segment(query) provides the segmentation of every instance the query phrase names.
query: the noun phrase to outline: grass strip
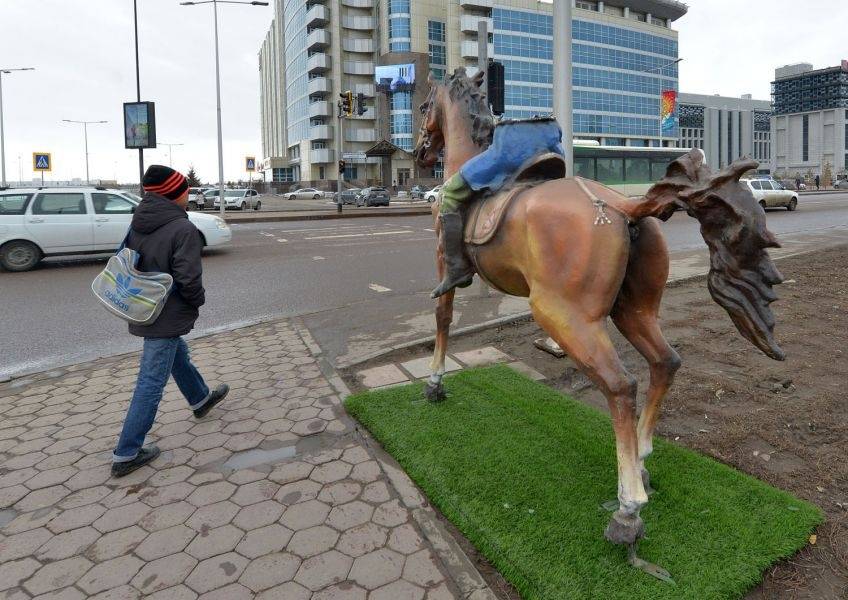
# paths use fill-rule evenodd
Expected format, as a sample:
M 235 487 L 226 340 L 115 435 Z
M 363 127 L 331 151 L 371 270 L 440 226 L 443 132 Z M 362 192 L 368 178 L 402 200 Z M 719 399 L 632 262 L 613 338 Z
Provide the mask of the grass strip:
M 445 379 L 449 398 L 439 405 L 423 401 L 423 383 L 351 395 L 345 402 L 348 411 L 364 424 L 435 504 L 517 589 L 525 600 L 559 600 L 571 598 L 682 599 L 738 598 L 761 581 L 762 572 L 774 562 L 790 556 L 807 543 L 809 534 L 823 519 L 820 509 L 714 460 L 657 438 L 648 465 L 656 492 L 642 513 L 648 535 L 640 544 L 640 556 L 669 570 L 677 585 L 666 584 L 626 565 L 626 551 L 605 541 L 602 534 L 610 516 L 599 504 L 616 496 L 616 469 L 613 431 L 608 416 L 502 366 L 468 370 Z

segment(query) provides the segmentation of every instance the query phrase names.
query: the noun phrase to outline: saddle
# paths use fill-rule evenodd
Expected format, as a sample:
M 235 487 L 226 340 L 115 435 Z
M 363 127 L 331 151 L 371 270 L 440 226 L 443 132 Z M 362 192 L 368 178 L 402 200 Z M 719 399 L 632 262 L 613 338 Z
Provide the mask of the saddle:
M 469 205 L 464 216 L 464 243 L 474 246 L 484 245 L 490 241 L 497 232 L 512 201 L 524 191 L 545 181 L 563 178 L 566 174 L 565 161 L 561 155 L 554 153 L 543 153 L 529 159 L 503 187 L 494 193 L 484 194 Z

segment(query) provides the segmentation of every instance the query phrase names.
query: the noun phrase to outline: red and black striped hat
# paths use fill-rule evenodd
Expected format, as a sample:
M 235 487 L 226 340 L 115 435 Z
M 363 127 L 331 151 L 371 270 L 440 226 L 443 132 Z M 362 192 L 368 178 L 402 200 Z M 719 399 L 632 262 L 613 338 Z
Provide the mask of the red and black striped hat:
M 154 193 L 176 201 L 189 187 L 186 178 L 180 173 L 167 166 L 159 165 L 150 165 L 145 173 L 142 182 L 143 189 L 147 192 Z

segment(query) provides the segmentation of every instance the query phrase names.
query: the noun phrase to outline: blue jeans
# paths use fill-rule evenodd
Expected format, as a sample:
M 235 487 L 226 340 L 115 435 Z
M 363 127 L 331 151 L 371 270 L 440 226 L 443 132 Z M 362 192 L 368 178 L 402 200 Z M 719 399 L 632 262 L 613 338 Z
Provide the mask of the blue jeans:
M 113 462 L 126 462 L 134 459 L 143 445 L 146 436 L 153 425 L 161 398 L 169 376 L 173 376 L 180 390 L 187 400 L 190 408 L 195 410 L 203 406 L 209 397 L 210 391 L 196 367 L 191 363 L 188 346 L 180 336 L 173 338 L 144 338 L 143 350 L 140 363 L 140 368 L 135 389 L 117 446 L 113 453 Z

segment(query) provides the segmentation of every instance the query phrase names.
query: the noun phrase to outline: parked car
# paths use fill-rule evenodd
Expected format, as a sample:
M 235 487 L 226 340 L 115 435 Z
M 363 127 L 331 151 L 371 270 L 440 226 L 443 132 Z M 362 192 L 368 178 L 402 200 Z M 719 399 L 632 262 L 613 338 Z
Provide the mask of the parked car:
M 9 271 L 25 271 L 34 268 L 43 258 L 52 256 L 108 253 L 115 252 L 126 235 L 134 210 L 140 200 L 139 196 L 119 190 L 90 187 L 57 187 L 48 189 L 21 188 L 0 191 L 0 266 Z M 188 217 L 200 232 L 204 246 L 217 246 L 228 243 L 232 237 L 231 229 L 221 217 L 189 211 Z
M 412 199 L 424 199 L 424 195 L 426 191 L 425 187 L 418 185 L 414 185 L 410 191 L 410 195 Z
M 833 187 L 836 189 L 848 189 L 848 178 L 844 179 L 838 180 L 833 183 Z
M 257 190 L 247 189 L 224 189 L 225 209 L 245 210 L 249 208 L 258 211 L 261 207 L 261 202 Z M 219 189 L 208 190 L 204 195 L 206 204 L 209 204 L 211 200 L 212 206 L 216 209 L 220 209 Z
M 356 206 L 390 206 L 390 198 L 388 190 L 384 187 L 375 187 L 363 188 L 357 198 Z
M 357 202 L 357 198 L 361 192 L 361 188 L 349 188 L 351 189 L 346 189 L 341 192 L 342 204 L 345 205 L 355 205 Z M 338 192 L 334 194 L 334 201 L 338 204 Z
M 797 208 L 798 198 L 797 192 L 789 189 L 779 182 L 769 178 L 762 178 L 758 179 L 741 179 L 740 181 L 747 185 L 757 201 L 763 208 L 780 207 L 786 207 L 788 211 L 793 211 Z
M 437 200 L 441 191 L 441 186 L 437 186 L 424 193 L 424 199 L 429 202 L 433 202 Z
M 205 207 L 205 201 L 204 192 L 214 188 L 206 187 L 189 187 L 189 196 L 187 210 L 203 210 Z
M 324 193 L 321 191 L 314 188 L 300 188 L 286 194 L 285 193 L 285 198 L 289 200 L 302 199 L 319 199 L 324 197 Z

